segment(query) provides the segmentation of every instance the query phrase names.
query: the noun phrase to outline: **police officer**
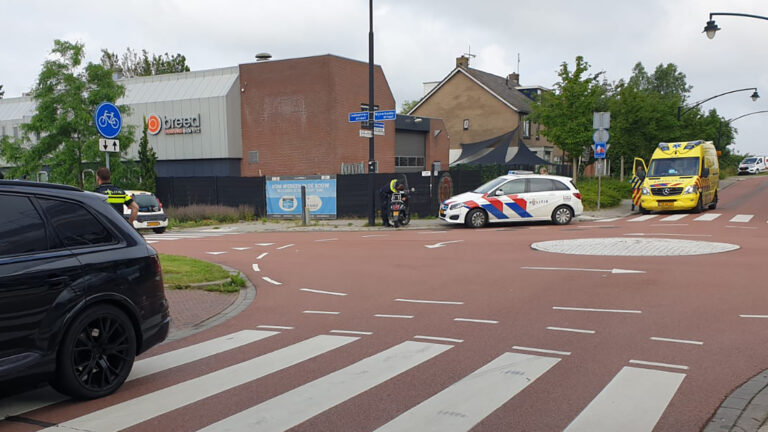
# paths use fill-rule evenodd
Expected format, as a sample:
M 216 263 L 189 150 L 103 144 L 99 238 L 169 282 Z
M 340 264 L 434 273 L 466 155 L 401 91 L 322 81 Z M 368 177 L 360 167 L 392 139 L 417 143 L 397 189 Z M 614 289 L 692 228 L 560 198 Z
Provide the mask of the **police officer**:
M 389 205 L 390 199 L 392 194 L 404 189 L 404 185 L 398 183 L 398 179 L 392 179 L 387 187 L 386 185 L 379 189 L 379 193 L 381 202 L 380 202 L 383 225 L 389 227 L 393 226 L 389 220 Z
M 95 192 L 107 195 L 107 203 L 111 205 L 122 217 L 123 213 L 123 205 L 128 206 L 131 212 L 128 220 L 132 227 L 137 216 L 139 208 L 135 201 L 120 188 L 111 183 L 111 174 L 109 168 L 102 167 L 97 170 L 97 182 L 99 186 L 95 190 Z

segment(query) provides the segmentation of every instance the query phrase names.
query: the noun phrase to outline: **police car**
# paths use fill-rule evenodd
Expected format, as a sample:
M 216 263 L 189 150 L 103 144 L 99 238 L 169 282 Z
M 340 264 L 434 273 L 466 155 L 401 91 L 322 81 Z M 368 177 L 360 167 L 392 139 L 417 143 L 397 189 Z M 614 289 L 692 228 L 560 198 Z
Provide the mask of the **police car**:
M 473 191 L 454 196 L 446 200 L 441 204 L 439 216 L 443 221 L 454 224 L 464 224 L 469 227 L 480 228 L 489 223 L 519 221 L 530 221 L 551 220 L 554 224 L 563 225 L 570 223 L 574 217 L 579 216 L 583 211 L 580 192 L 573 184 L 570 178 L 561 176 L 517 173 L 512 171 L 507 175 L 501 176 L 484 184 Z
M 137 204 L 139 208 L 137 218 L 134 222 L 134 228 L 139 229 L 151 229 L 158 234 L 165 232 L 168 226 L 168 218 L 163 209 L 162 204 L 155 195 L 150 192 L 138 190 L 126 190 L 125 193 L 131 196 Z M 130 214 L 130 209 L 124 206 L 124 216 L 127 218 Z

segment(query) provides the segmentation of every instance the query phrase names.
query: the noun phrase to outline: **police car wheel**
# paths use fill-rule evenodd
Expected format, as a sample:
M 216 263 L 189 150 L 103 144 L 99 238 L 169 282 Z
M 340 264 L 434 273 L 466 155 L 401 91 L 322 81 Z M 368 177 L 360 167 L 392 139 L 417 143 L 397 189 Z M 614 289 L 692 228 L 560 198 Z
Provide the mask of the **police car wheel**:
M 573 213 L 569 206 L 558 206 L 553 212 L 551 218 L 554 224 L 561 225 L 565 225 L 571 222 L 573 218 Z
M 466 215 L 465 222 L 468 227 L 473 228 L 481 228 L 485 226 L 488 221 L 488 217 L 484 210 L 477 208 L 472 210 Z

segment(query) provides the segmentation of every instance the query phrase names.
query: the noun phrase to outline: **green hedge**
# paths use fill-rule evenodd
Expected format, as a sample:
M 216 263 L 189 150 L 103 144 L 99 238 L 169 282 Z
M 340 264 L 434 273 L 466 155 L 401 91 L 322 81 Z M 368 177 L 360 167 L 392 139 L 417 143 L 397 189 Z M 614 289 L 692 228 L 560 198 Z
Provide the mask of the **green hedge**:
M 601 188 L 600 198 L 601 208 L 614 207 L 619 205 L 622 199 L 631 199 L 631 185 L 628 180 L 623 182 L 613 178 L 607 177 L 601 179 Z M 596 209 L 597 205 L 598 185 L 598 178 L 580 178 L 576 186 L 582 194 L 582 202 L 586 210 L 591 210 Z

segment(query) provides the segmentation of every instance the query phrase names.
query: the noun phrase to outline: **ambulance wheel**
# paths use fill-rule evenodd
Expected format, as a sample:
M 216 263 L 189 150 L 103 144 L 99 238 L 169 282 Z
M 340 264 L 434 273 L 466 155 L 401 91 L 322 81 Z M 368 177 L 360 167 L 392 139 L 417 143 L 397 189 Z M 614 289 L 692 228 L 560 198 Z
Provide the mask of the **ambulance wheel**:
M 649 210 L 645 208 L 641 206 L 643 205 L 639 205 L 639 209 L 641 214 L 646 215 L 650 214 L 650 210 Z
M 709 204 L 708 209 L 713 210 L 714 210 L 717 208 L 718 200 L 718 194 L 716 190 L 714 197 L 713 202 Z
M 476 208 L 471 210 L 466 216 L 465 221 L 466 226 L 472 228 L 482 228 L 487 224 L 488 220 L 488 216 L 484 209 Z
M 703 210 L 703 196 L 701 193 L 700 195 L 695 208 L 693 209 L 693 213 L 701 213 Z
M 554 224 L 559 225 L 565 225 L 571 222 L 573 218 L 573 212 L 569 206 L 561 205 L 554 210 L 552 214 L 551 218 Z

